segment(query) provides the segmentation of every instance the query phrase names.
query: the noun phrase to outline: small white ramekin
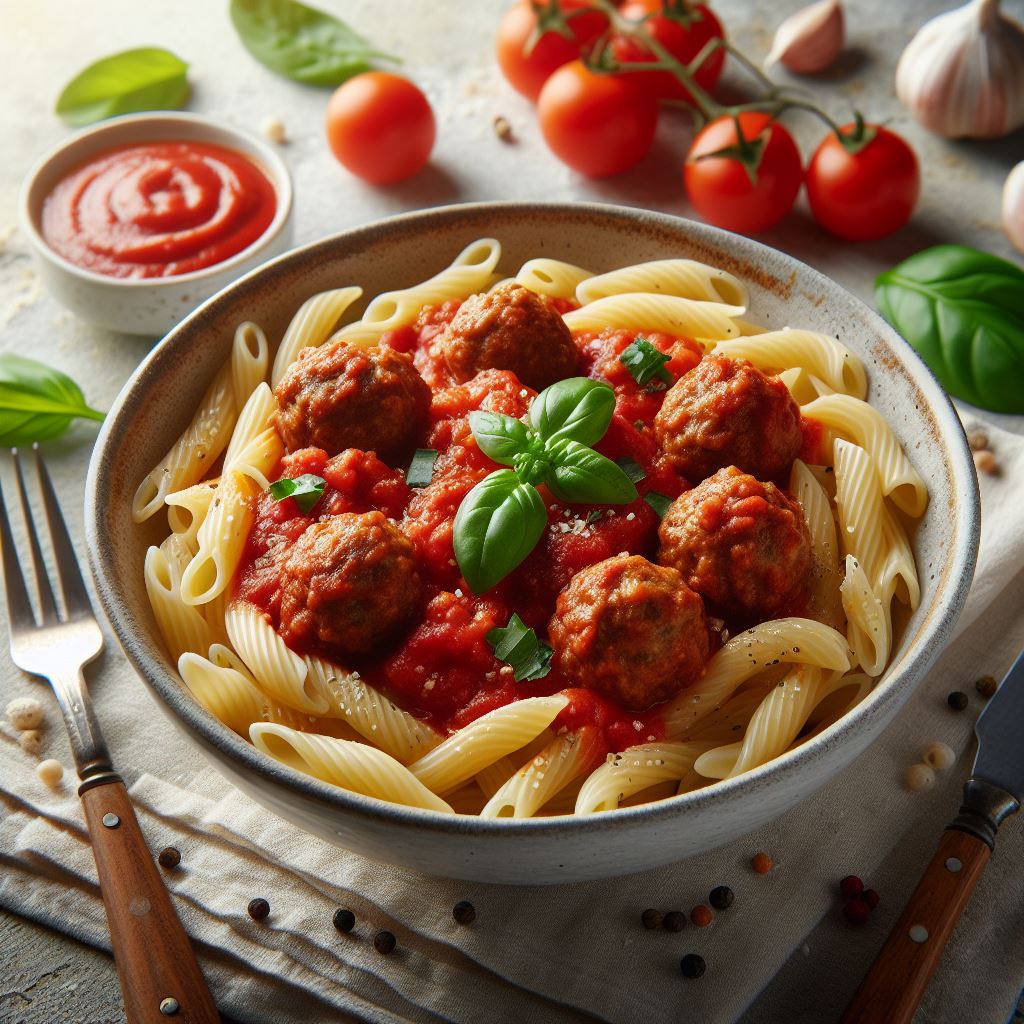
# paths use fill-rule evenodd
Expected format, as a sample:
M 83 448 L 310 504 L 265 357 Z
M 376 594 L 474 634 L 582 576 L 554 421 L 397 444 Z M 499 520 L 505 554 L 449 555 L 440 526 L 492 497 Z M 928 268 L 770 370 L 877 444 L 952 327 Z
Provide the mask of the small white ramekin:
M 140 335 L 163 335 L 200 303 L 236 279 L 290 247 L 292 235 L 292 182 L 287 167 L 272 148 L 255 138 L 199 115 L 175 112 L 159 112 L 117 117 L 79 132 L 44 155 L 28 173 L 22 187 L 19 205 L 20 224 L 30 241 L 43 283 L 60 303 L 84 320 L 113 330 Z M 192 141 L 219 145 L 249 156 L 267 175 L 275 189 L 277 203 L 274 217 L 266 231 L 247 248 L 221 262 L 193 272 L 170 277 L 137 279 L 116 278 L 76 266 L 51 249 L 41 233 L 41 218 L 44 201 L 66 175 L 100 153 L 119 146 L 150 142 Z

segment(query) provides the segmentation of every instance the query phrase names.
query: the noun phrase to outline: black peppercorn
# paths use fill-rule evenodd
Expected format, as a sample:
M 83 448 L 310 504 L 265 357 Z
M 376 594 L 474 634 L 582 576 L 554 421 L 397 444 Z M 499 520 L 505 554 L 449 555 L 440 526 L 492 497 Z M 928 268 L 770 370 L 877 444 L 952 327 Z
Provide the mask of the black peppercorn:
M 257 921 L 261 921 L 267 918 L 270 912 L 270 904 L 265 898 L 255 898 L 248 904 L 247 911 L 250 917 Z
M 396 938 L 390 931 L 383 930 L 376 933 L 373 940 L 374 947 L 380 953 L 386 955 L 391 953 L 396 948 Z
M 346 908 L 338 908 L 333 915 L 333 923 L 335 928 L 342 933 L 350 933 L 354 927 L 356 920 L 354 913 L 350 910 Z
M 709 895 L 709 903 L 717 910 L 724 910 L 729 908 L 734 902 L 734 892 L 727 886 L 722 885 L 714 888 Z
M 467 925 L 475 921 L 476 914 L 474 905 L 469 901 L 463 900 L 456 903 L 453 909 L 453 916 L 456 922 Z
M 706 962 L 702 956 L 695 954 L 688 954 L 681 959 L 680 964 L 680 968 L 683 976 L 692 979 L 700 978 L 706 971 Z
M 664 915 L 662 922 L 663 927 L 666 931 L 674 933 L 680 932 L 684 929 L 686 922 L 686 914 L 678 911 L 670 911 Z
M 952 691 L 947 698 L 947 703 L 952 710 L 960 711 L 964 710 L 968 705 L 968 698 L 967 694 L 961 691 Z
M 166 869 L 171 869 L 175 868 L 179 865 L 181 858 L 180 852 L 176 848 L 170 847 L 162 849 L 158 856 L 158 862 L 160 866 Z
M 642 912 L 641 918 L 644 928 L 650 930 L 655 930 L 661 927 L 662 923 L 662 914 L 657 909 L 647 909 Z

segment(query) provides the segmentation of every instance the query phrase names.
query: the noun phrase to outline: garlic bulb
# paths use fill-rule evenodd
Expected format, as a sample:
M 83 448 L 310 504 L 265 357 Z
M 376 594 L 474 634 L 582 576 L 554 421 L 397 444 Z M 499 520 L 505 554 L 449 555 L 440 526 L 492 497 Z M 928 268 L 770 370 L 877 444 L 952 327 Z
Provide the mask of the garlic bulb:
M 844 43 L 844 14 L 840 0 L 820 0 L 815 3 L 791 15 L 778 28 L 766 63 L 778 62 L 794 73 L 809 74 L 824 70 L 834 61 L 841 51 Z
M 1012 169 L 1005 182 L 1002 197 L 1002 223 L 1005 232 L 1016 249 L 1024 254 L 1024 160 Z
M 923 126 L 945 137 L 995 138 L 1006 135 L 1024 122 L 1024 27 L 1001 14 L 998 0 L 972 0 L 963 7 L 936 17 L 924 25 L 902 53 L 896 72 L 896 93 Z

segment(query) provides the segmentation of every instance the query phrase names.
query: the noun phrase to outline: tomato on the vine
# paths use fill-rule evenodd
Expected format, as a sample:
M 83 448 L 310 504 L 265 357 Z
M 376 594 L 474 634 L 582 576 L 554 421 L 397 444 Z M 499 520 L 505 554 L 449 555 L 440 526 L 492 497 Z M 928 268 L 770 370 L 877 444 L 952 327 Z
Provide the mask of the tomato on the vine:
M 779 222 L 792 207 L 803 181 L 800 154 L 789 132 L 768 114 L 748 111 L 736 115 L 716 118 L 703 128 L 692 144 L 684 165 L 684 182 L 691 203 L 705 220 L 732 231 L 745 234 L 761 232 Z M 736 119 L 740 126 L 743 142 L 737 136 Z
M 578 60 L 564 65 L 552 74 L 541 91 L 538 101 L 538 114 L 542 133 L 549 147 L 564 162 L 589 177 L 601 177 L 621 173 L 634 165 L 648 152 L 654 137 L 657 119 L 656 101 L 631 83 L 626 76 L 594 73 Z
M 534 101 L 548 77 L 561 66 L 577 58 L 607 30 L 607 17 L 600 11 L 588 8 L 588 0 L 559 0 L 560 17 L 565 21 L 560 32 L 557 27 L 545 28 L 549 20 L 544 15 L 551 0 L 545 0 L 540 9 L 540 23 L 538 23 L 538 9 L 528 0 L 521 1 L 507 11 L 500 24 L 496 42 L 496 55 L 501 70 L 514 89 Z M 570 36 L 561 34 L 567 28 Z
M 681 63 L 689 65 L 712 39 L 724 39 L 723 27 L 711 10 L 702 3 L 686 10 L 672 0 L 630 0 L 620 10 L 622 17 L 635 21 L 645 19 L 644 28 L 652 38 Z M 686 87 L 669 71 L 636 71 L 627 73 L 640 86 L 658 98 L 676 99 L 692 102 L 692 97 Z M 649 62 L 656 60 L 657 56 L 636 37 L 616 36 L 612 43 L 613 54 L 620 63 Z M 722 71 L 726 51 L 720 46 L 702 62 L 693 75 L 697 84 L 706 91 L 712 91 Z
M 920 186 L 918 161 L 911 147 L 898 135 L 881 126 L 849 124 L 840 129 L 846 140 L 853 140 L 854 152 L 832 132 L 822 141 L 807 167 L 806 183 L 811 210 L 818 223 L 837 236 L 850 241 L 864 241 L 882 238 L 901 228 L 908 220 L 916 203 Z M 865 140 L 857 147 L 862 132 Z

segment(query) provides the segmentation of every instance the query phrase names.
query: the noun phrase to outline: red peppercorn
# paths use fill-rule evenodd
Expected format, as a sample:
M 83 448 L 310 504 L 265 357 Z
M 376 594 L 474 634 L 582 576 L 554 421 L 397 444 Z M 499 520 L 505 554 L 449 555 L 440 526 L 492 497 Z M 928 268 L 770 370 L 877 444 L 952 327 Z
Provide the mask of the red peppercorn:
M 770 872 L 774 865 L 772 858 L 766 852 L 759 852 L 752 858 L 751 863 L 752 869 L 759 874 L 766 874 Z
M 847 875 L 840 881 L 839 886 L 840 892 L 844 897 L 853 898 L 860 896 L 864 889 L 863 881 L 857 876 L 853 875 Z
M 880 897 L 876 890 L 872 889 L 867 889 L 860 895 L 860 899 L 867 904 L 870 909 L 875 909 L 878 905 L 880 901 Z
M 712 923 L 714 916 L 712 911 L 706 905 L 698 905 L 692 909 L 690 917 L 693 924 L 698 927 L 706 927 Z
M 861 899 L 856 898 L 848 900 L 844 905 L 843 913 L 848 922 L 857 926 L 861 926 L 865 924 L 870 914 L 871 909 L 867 903 Z

